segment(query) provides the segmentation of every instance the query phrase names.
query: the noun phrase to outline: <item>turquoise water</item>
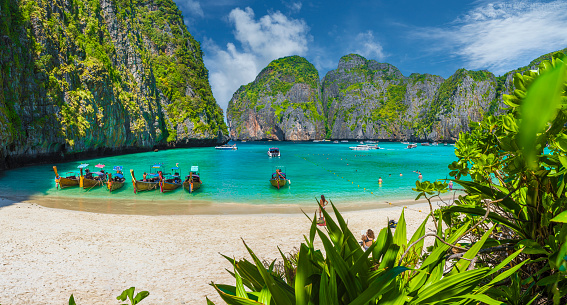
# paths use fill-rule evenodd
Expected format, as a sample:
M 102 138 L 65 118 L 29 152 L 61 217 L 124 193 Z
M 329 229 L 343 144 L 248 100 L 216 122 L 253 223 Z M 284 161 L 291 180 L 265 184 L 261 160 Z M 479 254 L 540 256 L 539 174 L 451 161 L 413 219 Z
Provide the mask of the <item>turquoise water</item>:
M 120 201 L 125 200 L 147 203 L 178 202 L 191 204 L 193 202 L 267 204 L 306 204 L 313 205 L 315 196 L 323 194 L 334 202 L 363 203 L 383 203 L 387 201 L 414 199 L 417 194 L 411 190 L 419 176 L 413 171 L 422 171 L 424 180 L 446 179 L 449 171 L 447 165 L 455 159 L 453 146 L 422 146 L 409 150 L 402 143 L 378 143 L 384 149 L 367 151 L 353 151 L 348 148 L 359 143 L 351 141 L 347 143 L 322 142 L 318 143 L 306 142 L 237 142 L 238 151 L 223 151 L 212 148 L 186 148 L 99 158 L 74 162 L 55 164 L 60 174 L 75 170 L 80 163 L 88 163 L 92 166 L 99 163 L 105 164 L 108 173 L 115 165 L 123 165 L 127 184 L 122 189 L 109 193 L 106 188 L 100 187 L 86 191 L 77 187 L 56 190 L 52 164 L 25 167 L 0 173 L 0 193 L 7 197 L 22 199 L 39 195 L 47 198 L 88 199 Z M 161 194 L 160 190 L 134 193 L 129 172 L 133 168 L 137 178 L 141 178 L 144 171 L 148 172 L 153 163 L 162 163 L 167 170 L 178 162 L 183 178 L 192 166 L 199 166 L 203 187 L 191 194 L 180 188 L 170 193 Z M 285 166 L 290 185 L 278 190 L 270 185 L 269 180 L 275 166 Z M 281 158 L 269 158 L 266 151 L 272 146 L 280 147 Z M 384 184 L 377 184 L 380 176 Z

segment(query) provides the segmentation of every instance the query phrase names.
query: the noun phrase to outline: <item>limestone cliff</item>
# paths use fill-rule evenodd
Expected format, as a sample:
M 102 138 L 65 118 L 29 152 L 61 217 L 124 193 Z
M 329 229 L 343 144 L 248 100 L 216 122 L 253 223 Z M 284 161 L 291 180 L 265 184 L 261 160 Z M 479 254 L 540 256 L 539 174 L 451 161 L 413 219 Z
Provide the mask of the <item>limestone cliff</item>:
M 297 140 L 323 139 L 325 135 L 325 120 L 320 96 L 318 72 L 313 65 L 303 58 L 298 56 L 291 56 L 272 61 L 266 68 L 265 67 L 253 82 L 239 88 L 233 96 L 228 106 L 227 117 L 231 138 L 237 140 L 263 140 L 267 139 L 296 141 Z
M 185 28 L 180 11 L 171 0 L 96 0 L 90 1 L 68 0 L 3 0 L 0 6 L 0 169 L 46 158 L 62 159 L 79 154 L 135 151 L 167 146 L 210 145 L 226 141 L 228 134 L 221 110 L 214 99 L 208 81 L 208 72 L 203 64 L 200 46 Z
M 414 73 L 406 77 L 395 66 L 366 59 L 360 55 L 352 54 L 341 57 L 336 70 L 329 71 L 318 86 L 317 73 L 305 59 L 295 56 L 274 61 L 260 73 L 254 82 L 240 88 L 234 95 L 229 105 L 228 116 L 232 139 L 258 140 L 262 139 L 291 140 L 335 139 L 365 139 L 431 141 L 455 141 L 461 131 L 469 131 L 469 122 L 481 120 L 485 115 L 502 111 L 502 96 L 513 91 L 513 75 L 529 69 L 536 69 L 540 62 L 551 57 L 555 53 L 567 53 L 565 49 L 536 58 L 528 66 L 516 69 L 498 77 L 487 71 L 471 71 L 459 68 L 448 80 L 436 75 Z M 275 80 L 280 81 L 293 90 L 283 92 L 272 84 Z M 308 74 L 309 84 L 303 79 Z

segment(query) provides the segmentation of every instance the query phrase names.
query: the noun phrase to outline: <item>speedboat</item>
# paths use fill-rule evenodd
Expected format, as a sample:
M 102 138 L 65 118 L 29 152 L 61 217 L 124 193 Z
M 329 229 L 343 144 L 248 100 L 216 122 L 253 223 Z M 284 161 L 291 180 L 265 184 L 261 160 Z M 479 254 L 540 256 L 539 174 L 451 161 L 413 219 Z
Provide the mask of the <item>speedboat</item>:
M 401 144 L 407 145 L 411 144 L 408 142 L 401 142 Z
M 236 150 L 238 149 L 236 145 L 237 144 L 230 145 L 224 144 L 226 145 L 216 146 L 215 149 L 220 150 Z
M 374 144 L 372 145 L 366 145 L 371 149 L 382 149 L 384 148 L 380 148 L 378 145 Z
M 349 149 L 354 150 L 368 150 L 372 149 L 369 145 L 361 144 L 362 145 L 358 145 L 353 147 L 349 147 Z
M 267 153 L 269 157 L 280 157 L 280 152 L 279 148 L 275 147 L 272 147 L 271 149 L 270 147 Z
M 413 143 L 412 144 L 408 144 L 407 149 L 412 149 L 417 147 L 417 144 Z
M 427 142 L 423 142 L 425 143 L 421 143 L 421 146 L 429 146 L 431 145 Z
M 347 143 L 350 141 L 346 140 L 341 140 L 342 143 Z
M 334 141 L 332 142 L 336 144 L 340 142 L 338 140 L 334 140 Z

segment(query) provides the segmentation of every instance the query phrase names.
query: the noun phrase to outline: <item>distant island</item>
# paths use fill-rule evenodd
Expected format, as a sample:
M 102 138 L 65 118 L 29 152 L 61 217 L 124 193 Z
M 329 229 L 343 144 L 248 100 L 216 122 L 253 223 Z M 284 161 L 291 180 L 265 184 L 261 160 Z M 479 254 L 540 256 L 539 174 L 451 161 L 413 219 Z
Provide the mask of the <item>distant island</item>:
M 366 59 L 358 54 L 345 55 L 340 59 L 337 69 L 328 72 L 321 81 L 315 67 L 304 58 L 297 56 L 284 57 L 273 61 L 261 71 L 254 81 L 238 89 L 228 104 L 227 117 L 231 140 L 266 140 L 297 141 L 331 139 L 411 141 L 430 141 L 455 142 L 461 131 L 468 131 L 470 122 L 480 121 L 485 115 L 500 112 L 503 95 L 514 91 L 513 77 L 515 73 L 537 68 L 540 62 L 551 57 L 556 51 L 539 57 L 526 66 L 497 77 L 491 72 L 460 69 L 447 79 L 435 75 L 414 73 L 406 77 L 393 65 Z M 567 48 L 556 52 L 567 53 Z

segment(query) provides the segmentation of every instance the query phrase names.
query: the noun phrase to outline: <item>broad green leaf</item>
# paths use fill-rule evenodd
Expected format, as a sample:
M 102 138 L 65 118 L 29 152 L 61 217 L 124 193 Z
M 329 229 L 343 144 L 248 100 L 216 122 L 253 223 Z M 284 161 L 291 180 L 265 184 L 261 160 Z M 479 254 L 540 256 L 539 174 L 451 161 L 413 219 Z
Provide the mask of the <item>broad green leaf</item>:
M 359 292 L 356 284 L 354 275 L 350 272 L 348 267 L 346 263 L 337 250 L 333 246 L 331 242 L 327 237 L 322 231 L 318 229 L 319 236 L 324 246 L 329 262 L 335 269 L 339 277 L 342 281 L 346 288 L 349 299 L 354 299 Z
M 553 222 L 567 223 L 567 211 L 564 211 L 562 212 L 550 220 Z
M 481 294 L 481 295 L 472 294 L 468 294 L 461 297 L 464 299 L 469 299 L 481 302 L 484 304 L 491 305 L 505 305 L 507 304 L 500 301 L 495 300 L 492 298 L 486 295 Z
M 255 263 L 258 271 L 272 294 L 275 305 L 291 304 L 295 304 L 295 298 L 292 293 L 290 293 L 283 288 L 280 283 L 276 281 L 272 275 L 264 268 L 262 263 L 257 257 L 251 249 L 250 249 L 245 242 L 244 244 Z M 282 283 L 286 285 L 288 284 Z
M 319 294 L 319 300 L 320 300 L 319 304 L 339 305 L 339 299 L 337 293 L 337 289 L 336 274 L 333 267 L 325 266 L 325 269 L 322 274 L 321 279 Z
M 495 226 L 494 226 L 488 230 L 482 237 L 482 238 L 473 245 L 462 257 L 453 268 L 449 274 L 450 275 L 463 272 L 468 268 L 471 262 L 470 260 L 476 256 L 483 246 L 488 237 L 491 235 L 493 230 L 494 230 Z
M 309 250 L 305 244 L 301 244 L 299 253 L 298 258 L 295 281 L 295 296 L 296 304 L 301 305 L 307 305 L 309 300 L 309 296 L 304 287 L 308 284 L 308 279 L 313 273 L 312 265 L 309 259 Z
M 376 279 L 370 284 L 368 288 L 358 295 L 358 297 L 352 301 L 349 305 L 365 305 L 372 301 L 376 299 L 387 292 L 391 289 L 398 285 L 396 283 L 392 284 L 392 281 L 400 274 L 406 271 L 411 269 L 401 266 L 396 267 L 391 269 L 386 272 L 381 276 Z
M 395 229 L 393 241 L 396 245 L 400 246 L 400 248 L 405 249 L 404 245 L 405 246 L 407 246 L 406 221 L 405 223 L 404 212 L 405 209 L 402 209 L 402 212 Z
M 524 152 L 528 166 L 535 169 L 536 167 L 535 161 L 536 155 L 536 150 L 535 152 L 537 134 L 543 130 L 546 125 L 556 114 L 559 105 L 561 101 L 561 96 L 565 80 L 565 66 L 561 61 L 555 67 L 544 72 L 530 85 L 521 106 L 522 121 L 520 127 L 520 142 Z
M 461 205 L 459 206 L 452 206 L 444 210 L 444 212 L 457 212 L 464 213 L 476 216 L 485 216 L 486 212 L 485 208 L 468 205 Z M 519 233 L 522 233 L 522 229 L 517 225 L 511 222 L 505 218 L 493 212 L 488 213 L 488 218 L 500 224 L 502 224 L 510 228 Z
M 389 227 L 387 227 L 382 229 L 373 244 L 376 247 L 374 247 L 372 252 L 372 256 L 375 261 L 379 261 L 381 257 L 385 254 L 391 243 L 393 238 L 390 230 Z
M 147 297 L 148 297 L 150 293 L 147 291 L 142 291 L 138 293 L 137 293 L 133 301 L 135 302 L 132 304 L 137 304 Z
M 76 305 L 73 294 L 71 294 L 69 301 L 69 305 Z
M 432 304 L 439 303 L 444 304 L 443 301 L 452 298 L 470 293 L 484 277 L 489 270 L 489 268 L 483 268 L 463 272 L 451 276 L 447 276 L 440 280 L 432 284 L 417 295 L 410 304 Z
M 548 253 L 543 247 L 536 242 L 530 239 L 525 239 L 520 241 L 516 244 L 517 249 L 518 248 L 523 248 L 523 253 L 530 254 L 545 254 L 547 255 Z
M 207 305 L 215 305 L 213 302 L 208 299 L 208 297 L 206 297 Z
M 244 286 L 242 282 L 242 278 L 241 277 L 236 270 L 236 263 L 234 266 L 234 274 L 236 281 L 236 296 L 244 298 L 247 297 L 246 290 L 245 292 Z
M 383 258 L 380 264 L 379 268 L 382 269 L 389 269 L 393 268 L 396 262 L 395 260 L 396 260 L 397 255 L 400 248 L 399 246 L 395 244 L 391 244 Z
M 263 304 L 266 305 L 270 305 L 270 301 L 272 296 L 268 288 L 264 286 L 260 292 L 258 299 L 258 302 Z
M 416 241 L 424 235 L 425 235 L 425 227 L 429 218 L 430 215 L 428 214 L 420 226 L 414 233 L 411 238 L 409 242 L 409 245 L 413 244 Z M 423 247 L 425 241 L 426 240 L 422 239 L 417 244 L 413 246 L 412 250 L 410 250 L 411 252 L 416 253 L 419 258 L 420 258 Z
M 236 296 L 234 295 L 227 294 L 221 290 L 214 284 L 211 285 L 216 289 L 219 294 L 220 297 L 229 305 L 262 305 L 259 302 L 245 298 Z

